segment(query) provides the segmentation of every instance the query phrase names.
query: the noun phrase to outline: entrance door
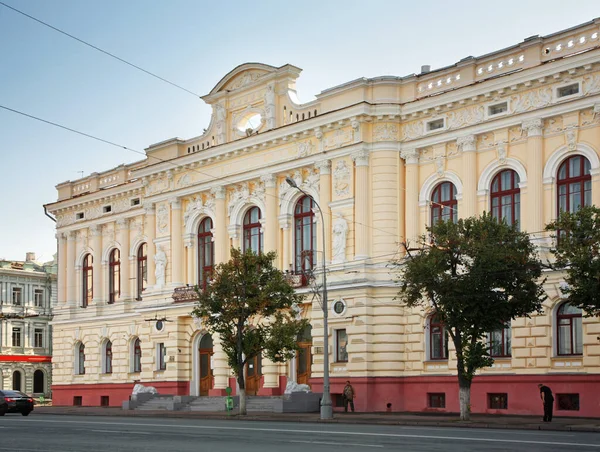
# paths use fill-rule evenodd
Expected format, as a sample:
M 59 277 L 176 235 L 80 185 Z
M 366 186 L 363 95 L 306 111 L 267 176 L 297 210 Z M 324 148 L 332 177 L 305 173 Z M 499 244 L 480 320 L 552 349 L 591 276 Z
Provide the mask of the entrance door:
M 307 325 L 297 338 L 299 349 L 296 355 L 296 361 L 297 365 L 296 369 L 296 380 L 298 384 L 309 384 L 309 380 L 311 375 L 312 355 L 311 351 L 312 343 L 311 326 Z
M 12 389 L 16 391 L 21 391 L 21 379 L 22 379 L 20 371 L 15 371 L 13 374 L 13 387 Z
M 214 380 L 212 367 L 213 343 L 212 338 L 209 334 L 205 334 L 202 338 L 199 345 L 199 363 L 200 367 L 199 371 L 200 379 L 200 385 L 199 392 L 200 396 L 208 396 L 209 390 L 213 388 L 213 384 Z
M 45 393 L 44 386 L 45 388 L 44 381 L 44 375 L 43 371 L 38 369 L 34 372 L 33 383 L 33 392 L 38 394 L 42 394 Z
M 262 359 L 260 355 L 258 355 L 248 362 L 246 368 L 246 395 L 256 395 L 259 389 L 260 385 L 260 379 L 262 375 Z

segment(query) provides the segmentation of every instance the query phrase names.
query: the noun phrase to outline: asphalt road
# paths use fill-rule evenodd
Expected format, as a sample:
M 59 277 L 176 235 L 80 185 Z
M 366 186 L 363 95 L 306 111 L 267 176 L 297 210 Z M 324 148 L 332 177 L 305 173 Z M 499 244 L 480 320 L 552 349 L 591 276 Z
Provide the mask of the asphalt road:
M 295 423 L 283 422 L 227 421 L 188 419 L 37 415 L 33 412 L 32 416 L 8 415 L 0 418 L 0 451 L 49 452 L 269 452 L 352 452 L 384 450 L 413 451 L 513 451 L 517 452 L 552 451 L 600 451 L 600 434 L 591 433 L 455 428 Z

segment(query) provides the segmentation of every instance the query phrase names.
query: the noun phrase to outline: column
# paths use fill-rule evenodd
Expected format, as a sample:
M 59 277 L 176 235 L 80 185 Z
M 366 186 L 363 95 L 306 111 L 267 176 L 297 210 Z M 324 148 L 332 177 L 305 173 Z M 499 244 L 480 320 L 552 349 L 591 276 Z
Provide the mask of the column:
M 392 149 L 383 149 L 372 152 L 370 164 L 372 193 L 368 200 L 372 202 L 371 213 L 371 223 L 377 227 L 369 230 L 371 254 L 375 262 L 389 261 L 389 254 L 397 250 L 399 235 L 403 237 L 404 231 L 399 234 L 399 216 L 404 214 L 404 193 L 399 193 L 399 189 L 403 166 L 403 162 L 399 157 L 398 152 Z M 401 161 L 402 168 L 398 167 Z
M 522 123 L 522 130 L 527 133 L 527 168 L 528 174 L 527 195 L 528 199 L 527 201 L 528 211 L 526 215 L 521 215 L 521 219 L 525 220 L 524 229 L 529 232 L 538 235 L 544 229 L 543 206 L 543 150 L 542 119 L 537 118 Z
M 355 260 L 364 259 L 369 256 L 369 233 L 368 224 L 370 220 L 369 209 L 369 195 L 370 193 L 368 177 L 369 153 L 367 150 L 361 150 L 351 156 L 355 164 L 355 191 L 354 195 L 355 201 Z
M 153 203 L 150 203 L 144 206 L 145 212 L 145 223 L 144 230 L 147 240 L 147 286 L 150 290 L 156 283 L 154 257 L 156 253 L 156 247 L 154 241 L 156 236 L 155 207 Z
M 194 275 L 194 260 L 195 250 L 194 241 L 190 234 L 184 241 L 184 245 L 186 249 L 186 283 L 191 285 L 195 285 L 196 281 Z
M 276 177 L 272 174 L 267 174 L 260 177 L 265 186 L 265 206 L 266 210 L 265 215 L 265 222 L 263 235 L 264 239 L 264 252 L 275 251 L 277 250 L 277 236 L 278 232 L 277 223 L 277 209 L 278 199 L 276 191 Z
M 406 172 L 405 203 L 406 208 L 405 215 L 405 237 L 409 244 L 413 244 L 417 242 L 420 233 L 419 228 L 419 168 L 419 153 L 417 149 L 411 149 L 402 152 L 401 156 L 405 161 Z
M 457 147 L 462 150 L 463 182 L 463 193 L 462 212 L 458 212 L 460 217 L 467 218 L 477 214 L 477 166 L 476 139 L 474 135 L 469 135 L 457 138 Z
M 263 396 L 271 396 L 279 394 L 279 365 L 271 361 L 267 358 L 263 356 L 262 359 L 263 386 L 258 390 L 258 395 Z
M 287 214 L 279 217 L 279 226 L 283 231 L 283 240 L 281 252 L 282 254 L 282 271 L 289 270 L 292 263 L 291 253 L 293 246 L 291 235 L 291 226 L 292 220 L 291 215 Z M 320 232 L 317 237 L 321 236 Z
M 57 233 L 56 237 L 58 241 L 58 264 L 57 287 L 57 302 L 58 306 L 64 305 L 66 302 L 66 290 L 67 284 L 66 279 L 67 257 L 66 259 L 67 244 L 66 237 L 64 233 Z
M 331 161 L 326 159 L 320 161 L 315 164 L 316 168 L 319 170 L 320 176 L 319 186 L 320 190 L 319 195 L 319 203 L 323 211 L 324 226 L 326 235 L 324 244 L 323 241 L 322 234 L 318 232 L 317 237 L 318 249 L 324 251 L 325 253 L 326 262 L 331 262 L 331 242 L 330 238 L 331 230 L 331 212 L 329 206 L 331 199 Z M 285 243 L 291 243 L 289 237 L 290 233 L 288 229 L 288 238 Z M 286 231 L 284 228 L 284 242 Z
M 227 357 L 222 348 L 220 336 L 216 335 L 213 335 L 213 345 L 212 366 L 214 381 L 213 389 L 209 390 L 209 396 L 222 396 L 226 395 L 226 389 L 229 385 L 230 368 L 228 364 Z
M 91 246 L 93 253 L 93 304 L 105 304 L 104 291 L 104 277 L 102 265 L 102 228 L 98 225 L 90 225 L 88 236 L 91 236 Z
M 170 200 L 171 210 L 171 258 L 172 262 L 171 277 L 171 284 L 175 286 L 179 286 L 183 285 L 183 279 L 182 264 L 183 260 L 182 256 L 183 244 L 183 237 L 181 207 L 181 200 L 178 198 L 173 198 Z
M 229 235 L 227 232 L 226 208 L 225 199 L 226 191 L 223 186 L 212 187 L 211 192 L 215 198 L 215 223 L 214 228 L 217 236 L 214 238 L 215 256 L 215 264 L 223 263 L 228 260 L 229 246 Z
M 121 218 L 116 221 L 119 231 L 119 242 L 121 246 L 120 253 L 120 271 L 121 275 L 120 282 L 120 300 L 127 300 L 131 298 L 132 290 L 131 291 L 132 280 L 130 276 L 131 275 L 130 246 L 130 242 L 129 219 Z
M 600 207 L 600 169 L 592 169 L 591 173 L 592 177 L 592 204 L 597 207 Z M 593 110 L 596 118 L 600 118 L 600 103 L 595 103 Z M 596 139 L 595 143 L 600 143 L 600 125 L 596 125 Z
M 75 264 L 76 232 L 70 231 L 66 233 L 67 237 L 66 268 L 66 282 L 67 286 L 66 295 L 67 293 L 66 300 L 68 306 L 76 306 L 76 297 Z

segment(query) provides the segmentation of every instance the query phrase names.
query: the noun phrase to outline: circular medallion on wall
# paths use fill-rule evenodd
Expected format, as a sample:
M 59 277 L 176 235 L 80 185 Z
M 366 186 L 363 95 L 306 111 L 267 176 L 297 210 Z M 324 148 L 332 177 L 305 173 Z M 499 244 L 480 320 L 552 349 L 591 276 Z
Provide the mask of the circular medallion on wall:
M 162 331 L 164 327 L 164 322 L 161 320 L 157 320 L 155 326 L 157 331 Z
M 333 305 L 332 306 L 333 313 L 338 316 L 340 316 L 344 314 L 347 308 L 345 300 L 341 299 L 334 301 Z

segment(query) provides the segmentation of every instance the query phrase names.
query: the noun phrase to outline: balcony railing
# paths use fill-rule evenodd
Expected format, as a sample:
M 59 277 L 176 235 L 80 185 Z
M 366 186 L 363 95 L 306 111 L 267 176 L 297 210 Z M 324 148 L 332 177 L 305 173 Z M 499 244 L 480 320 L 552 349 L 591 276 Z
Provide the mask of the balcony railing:
M 285 271 L 285 278 L 292 287 L 297 288 L 305 287 L 309 285 L 309 281 L 308 274 L 303 271 Z
M 194 286 L 183 286 L 175 288 L 172 297 L 175 303 L 198 301 L 198 295 Z

